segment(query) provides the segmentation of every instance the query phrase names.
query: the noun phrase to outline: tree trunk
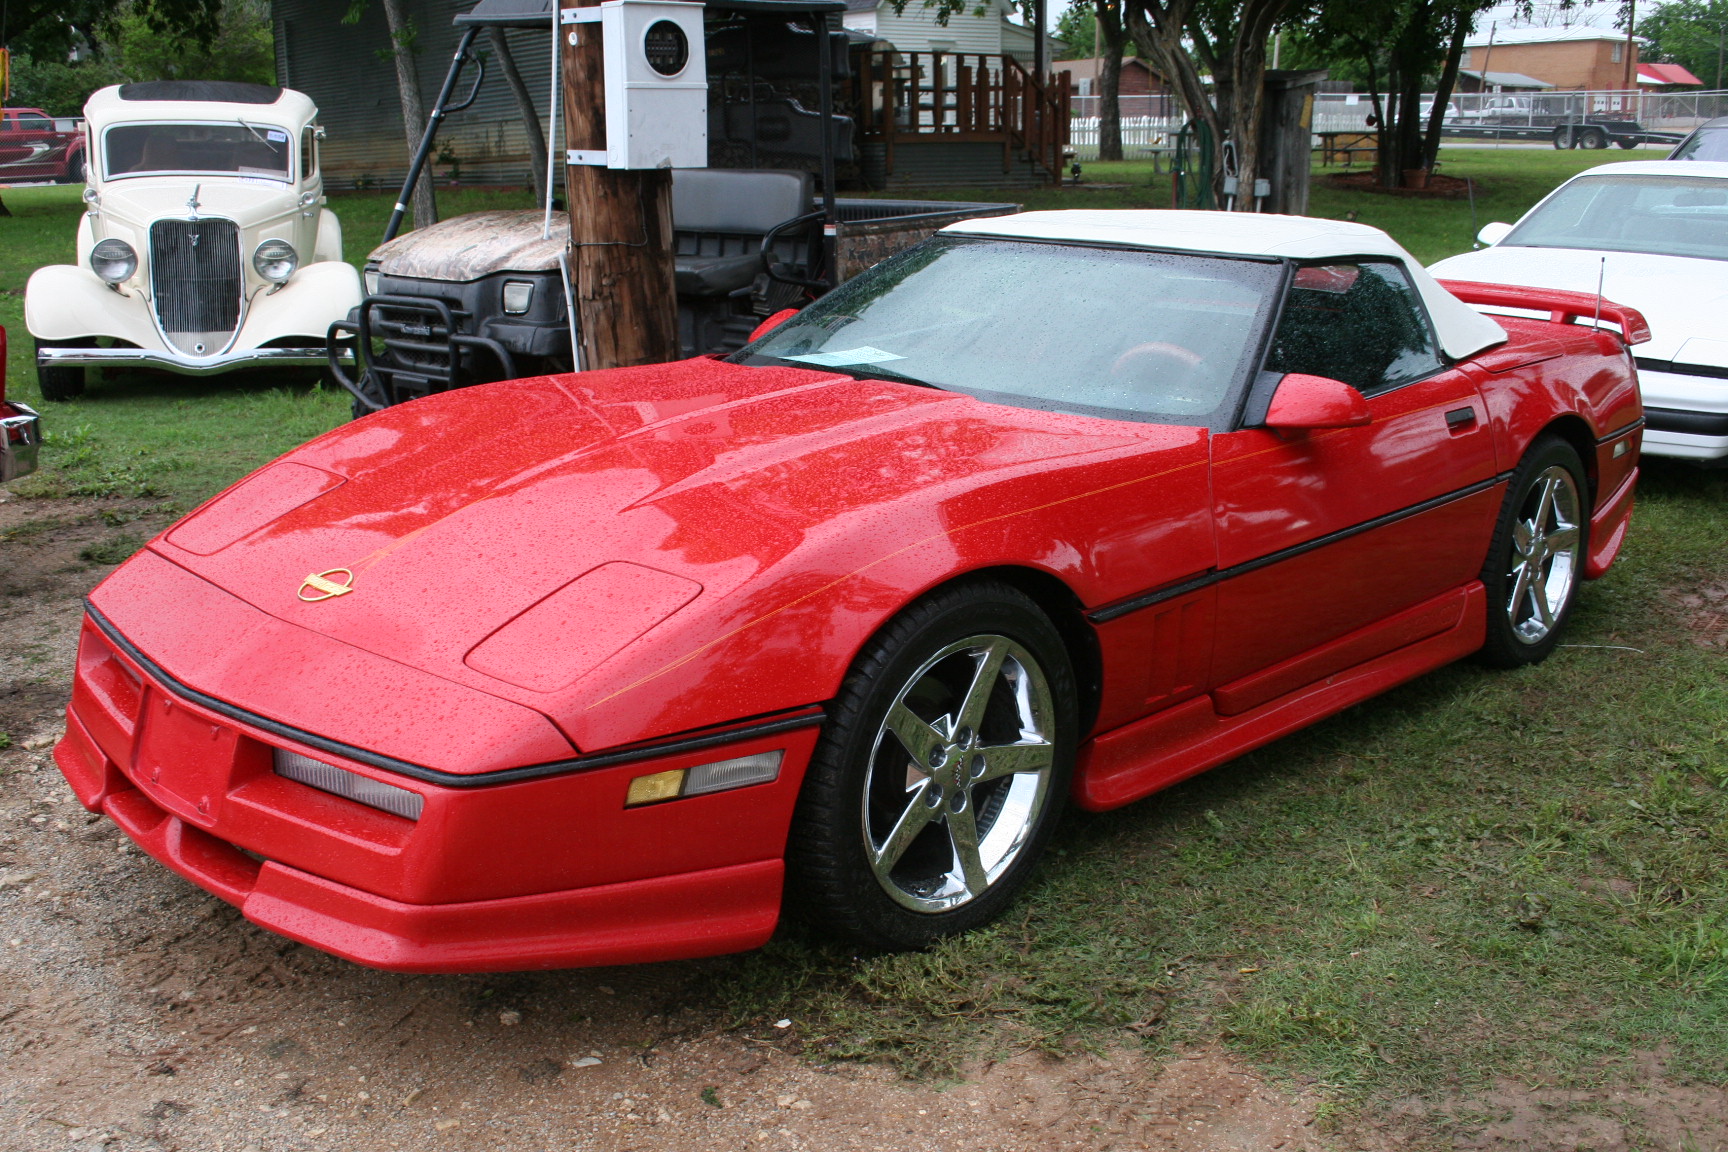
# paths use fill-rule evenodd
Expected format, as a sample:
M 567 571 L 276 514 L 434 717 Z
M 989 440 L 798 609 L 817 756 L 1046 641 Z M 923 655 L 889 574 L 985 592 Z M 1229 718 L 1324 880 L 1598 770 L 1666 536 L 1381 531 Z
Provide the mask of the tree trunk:
M 516 65 L 508 45 L 507 34 L 503 28 L 494 27 L 487 30 L 505 77 L 514 95 L 527 133 L 532 179 L 537 201 L 543 204 L 546 197 L 547 159 L 547 144 L 535 103 Z
M 1099 73 L 1099 160 L 1104 161 L 1119 161 L 1123 159 L 1121 134 L 1120 82 L 1127 37 L 1119 4 L 1095 0 L 1097 38 L 1101 46 Z
M 1432 169 L 1437 162 L 1445 113 L 1459 73 L 1465 41 L 1470 31 L 1472 17 L 1463 13 L 1455 12 L 1450 15 L 1453 23 L 1446 59 L 1436 89 L 1427 127 L 1423 150 L 1424 167 Z
M 674 273 L 671 209 L 671 174 L 669 170 L 615 170 L 595 165 L 569 165 L 566 170 L 566 192 L 570 223 L 570 270 L 583 370 L 667 362 L 680 357 Z M 595 150 L 605 148 L 603 60 L 599 25 L 565 25 L 561 42 L 566 145 L 573 149 Z
M 426 119 L 412 47 L 414 31 L 402 0 L 381 0 L 390 36 L 409 157 L 415 154 L 425 133 Z M 422 172 L 413 195 L 414 228 L 423 228 L 437 222 L 437 212 L 431 171 Z

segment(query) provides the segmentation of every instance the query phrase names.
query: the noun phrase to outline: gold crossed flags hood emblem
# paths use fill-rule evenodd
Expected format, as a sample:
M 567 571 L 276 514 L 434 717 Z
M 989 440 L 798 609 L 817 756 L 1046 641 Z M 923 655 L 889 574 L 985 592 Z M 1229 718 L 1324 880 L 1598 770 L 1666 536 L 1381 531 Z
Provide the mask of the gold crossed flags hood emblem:
M 297 595 L 300 600 L 307 602 L 318 602 L 345 595 L 353 590 L 354 572 L 344 567 L 308 575 L 300 584 Z

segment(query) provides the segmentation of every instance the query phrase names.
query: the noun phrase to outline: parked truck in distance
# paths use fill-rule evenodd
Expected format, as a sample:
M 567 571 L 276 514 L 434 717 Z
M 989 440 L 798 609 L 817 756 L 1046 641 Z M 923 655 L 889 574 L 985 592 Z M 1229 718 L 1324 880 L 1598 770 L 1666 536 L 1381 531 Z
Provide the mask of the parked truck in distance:
M 82 183 L 86 170 L 86 148 L 83 122 L 78 118 L 54 118 L 35 108 L 6 108 L 0 111 L 0 184 L 50 181 L 61 183 Z

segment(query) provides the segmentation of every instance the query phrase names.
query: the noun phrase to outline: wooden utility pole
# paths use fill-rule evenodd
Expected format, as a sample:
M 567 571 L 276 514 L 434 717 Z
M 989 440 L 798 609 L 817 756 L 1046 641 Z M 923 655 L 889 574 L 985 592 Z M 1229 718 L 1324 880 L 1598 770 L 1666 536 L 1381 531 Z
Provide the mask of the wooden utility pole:
M 584 164 L 567 166 L 566 197 L 571 228 L 569 270 L 583 370 L 667 362 L 680 358 L 674 274 L 671 205 L 671 173 L 668 169 L 622 170 Z M 604 72 L 599 23 L 560 25 L 566 146 L 573 150 L 601 150 L 606 147 Z M 597 6 L 597 0 L 583 0 L 578 6 Z

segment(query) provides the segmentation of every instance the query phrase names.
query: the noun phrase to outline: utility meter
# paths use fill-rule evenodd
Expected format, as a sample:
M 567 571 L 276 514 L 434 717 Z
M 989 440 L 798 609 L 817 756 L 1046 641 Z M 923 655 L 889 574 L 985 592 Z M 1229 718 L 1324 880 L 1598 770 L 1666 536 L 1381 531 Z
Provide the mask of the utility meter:
M 609 0 L 595 7 L 561 9 L 561 22 L 566 25 L 598 24 L 602 39 L 606 149 L 570 149 L 568 163 L 598 165 L 615 169 L 694 168 L 707 165 L 707 86 L 702 4 L 680 0 Z

